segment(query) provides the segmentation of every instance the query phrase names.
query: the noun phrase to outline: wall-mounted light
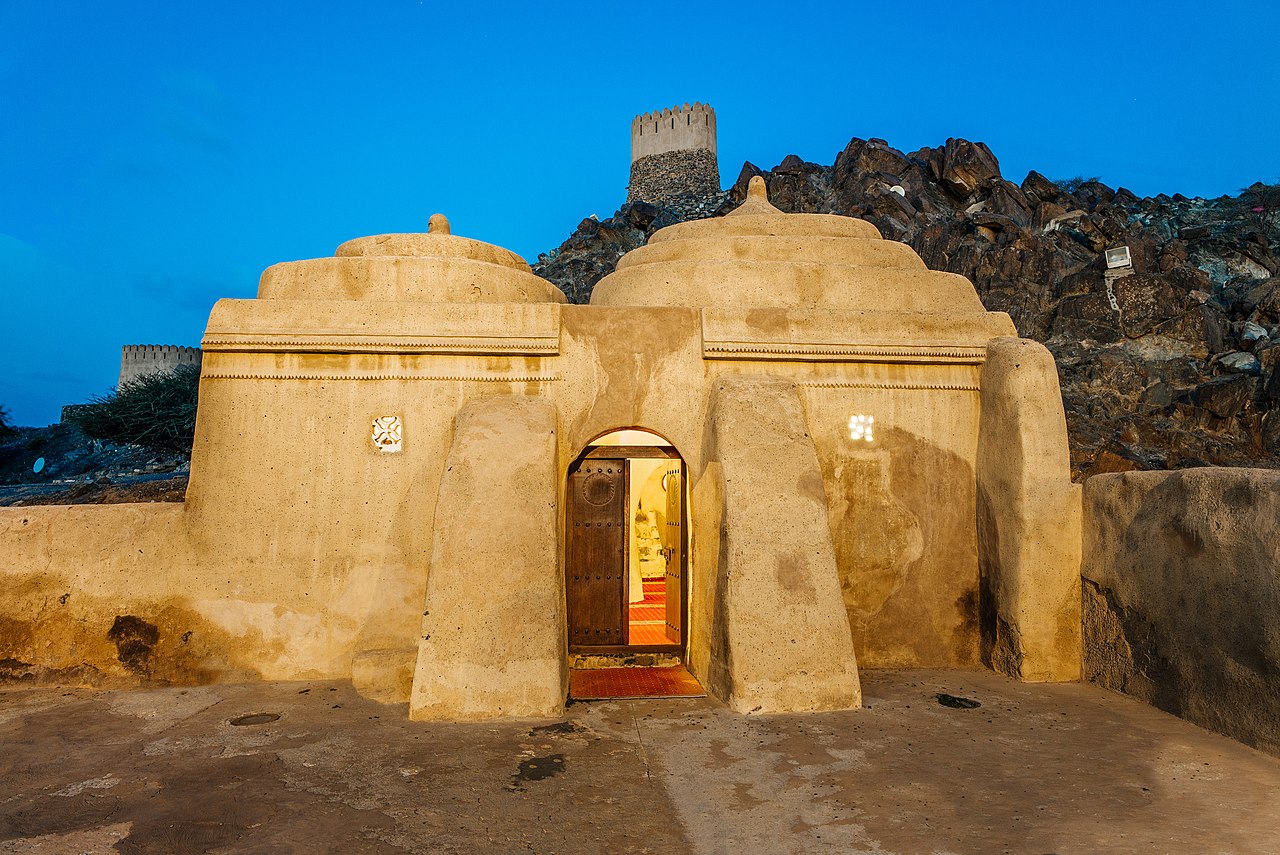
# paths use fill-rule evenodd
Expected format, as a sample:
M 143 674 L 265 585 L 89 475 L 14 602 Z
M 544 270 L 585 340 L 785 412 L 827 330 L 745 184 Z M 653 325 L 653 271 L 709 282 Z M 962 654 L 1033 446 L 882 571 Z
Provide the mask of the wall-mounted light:
M 848 424 L 850 438 L 855 441 L 864 440 L 868 442 L 873 442 L 874 416 L 857 414 L 850 417 Z

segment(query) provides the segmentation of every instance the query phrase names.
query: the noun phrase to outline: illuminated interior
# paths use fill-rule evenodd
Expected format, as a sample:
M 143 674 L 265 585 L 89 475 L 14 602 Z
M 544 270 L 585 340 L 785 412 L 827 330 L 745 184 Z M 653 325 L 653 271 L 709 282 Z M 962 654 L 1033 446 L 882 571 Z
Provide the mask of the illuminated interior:
M 627 528 L 628 612 L 627 645 L 677 645 L 681 640 L 679 632 L 668 633 L 666 623 L 668 586 L 667 581 L 668 560 L 681 561 L 680 550 L 670 552 L 671 547 L 664 545 L 664 537 L 682 537 L 680 526 L 686 521 L 676 520 L 674 526 L 668 526 L 668 484 L 678 484 L 681 494 L 674 503 L 678 508 L 684 504 L 684 479 L 680 477 L 683 464 L 679 458 L 631 456 L 627 455 L 629 498 L 626 519 Z M 672 449 L 671 443 L 658 435 L 637 428 L 612 432 L 593 441 L 592 447 L 642 446 Z M 680 591 L 678 582 L 672 586 Z

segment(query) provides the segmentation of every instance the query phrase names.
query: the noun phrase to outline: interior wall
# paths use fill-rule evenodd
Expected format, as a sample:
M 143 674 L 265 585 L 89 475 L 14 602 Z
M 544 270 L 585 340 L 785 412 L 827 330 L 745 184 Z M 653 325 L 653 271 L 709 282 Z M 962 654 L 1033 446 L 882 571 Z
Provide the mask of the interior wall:
M 630 504 L 628 515 L 630 602 L 637 602 L 643 599 L 642 579 L 646 572 L 649 576 L 662 575 L 665 563 L 659 552 L 666 511 L 666 492 L 662 487 L 663 476 L 672 460 L 664 458 L 633 458 L 630 462 Z

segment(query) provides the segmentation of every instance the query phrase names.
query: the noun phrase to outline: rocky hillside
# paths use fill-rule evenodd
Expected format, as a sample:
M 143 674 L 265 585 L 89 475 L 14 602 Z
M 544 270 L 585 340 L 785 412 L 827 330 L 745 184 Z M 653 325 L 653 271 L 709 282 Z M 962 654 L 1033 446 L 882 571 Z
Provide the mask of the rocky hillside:
M 189 465 L 185 455 L 161 452 L 134 445 L 118 444 L 89 438 L 72 424 L 62 423 L 43 428 L 17 428 L 11 436 L 0 437 L 0 506 L 47 504 L 99 504 L 126 502 L 183 501 Z
M 585 220 L 559 248 L 539 258 L 534 271 L 557 284 L 575 302 L 586 302 L 595 283 L 612 269 L 623 253 L 643 244 L 656 229 L 680 220 L 725 214 L 742 200 L 751 175 L 764 175 L 773 204 L 786 211 L 844 214 L 870 220 L 886 238 L 910 243 L 930 267 L 968 276 L 989 309 L 1009 312 L 1021 335 L 1044 342 L 1057 358 L 1070 432 L 1073 473 L 1079 479 L 1098 472 L 1214 465 L 1280 467 L 1280 187 L 1257 184 L 1238 196 L 1210 200 L 1161 195 L 1150 199 L 1091 180 L 1054 182 L 1033 170 L 1019 185 L 1002 177 L 996 156 L 983 144 L 950 138 L 943 146 L 904 154 L 883 141 L 853 139 L 830 167 L 788 157 L 767 173 L 747 162 L 731 191 L 716 197 L 683 199 L 663 206 L 629 203 L 606 221 Z M 1104 250 L 1124 245 L 1130 248 L 1134 272 L 1107 285 Z

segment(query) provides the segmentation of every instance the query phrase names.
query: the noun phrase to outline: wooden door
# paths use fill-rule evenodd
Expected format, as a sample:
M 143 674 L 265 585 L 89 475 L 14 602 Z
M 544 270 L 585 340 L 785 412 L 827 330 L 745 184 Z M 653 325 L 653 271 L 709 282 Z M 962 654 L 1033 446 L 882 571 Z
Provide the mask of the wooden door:
M 679 460 L 670 460 L 664 480 L 666 488 L 666 516 L 663 534 L 663 553 L 666 558 L 666 568 L 664 573 L 665 589 L 665 633 L 670 642 L 681 643 L 682 623 L 682 610 L 684 601 L 683 578 L 684 550 L 684 512 L 683 463 Z
M 613 645 L 625 645 L 627 641 L 627 566 L 625 513 L 627 496 L 626 460 L 617 458 L 592 458 L 578 461 L 571 467 L 568 480 L 566 582 L 569 641 L 570 647 Z

